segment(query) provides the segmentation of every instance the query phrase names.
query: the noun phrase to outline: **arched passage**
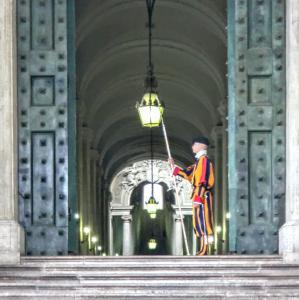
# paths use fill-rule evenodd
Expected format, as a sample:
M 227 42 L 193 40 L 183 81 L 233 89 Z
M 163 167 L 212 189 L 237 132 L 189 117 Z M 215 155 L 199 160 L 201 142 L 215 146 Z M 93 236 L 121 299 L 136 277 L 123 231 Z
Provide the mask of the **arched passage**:
M 78 147 L 79 182 L 80 206 L 85 207 L 85 193 L 94 188 L 89 183 L 86 162 L 90 151 L 95 154 L 98 175 L 97 180 L 100 192 L 96 200 L 92 194 L 89 198 L 99 203 L 100 229 L 95 229 L 101 237 L 101 243 L 106 245 L 105 251 L 108 252 L 108 242 L 112 254 L 109 233 L 111 226 L 111 208 L 116 209 L 118 202 L 129 209 L 132 193 L 130 184 L 136 188 L 135 183 L 130 181 L 130 176 L 137 180 L 132 166 L 150 158 L 150 135 L 148 130 L 141 128 L 135 108 L 135 103 L 143 95 L 143 82 L 145 75 L 147 60 L 147 30 L 145 26 L 147 20 L 146 1 L 123 1 L 115 0 L 99 2 L 95 0 L 88 1 L 78 0 L 77 6 L 77 92 L 79 100 Z M 212 145 L 209 155 L 217 161 L 218 172 L 226 172 L 226 153 L 224 149 L 226 141 L 226 99 L 226 33 L 225 29 L 226 19 L 226 1 L 176 1 L 162 0 L 156 2 L 154 17 L 153 48 L 153 57 L 159 88 L 159 95 L 166 104 L 165 117 L 172 153 L 177 163 L 185 167 L 194 161 L 190 149 L 190 142 L 194 136 L 205 135 L 211 139 Z M 161 129 L 153 129 L 154 160 L 166 161 L 167 157 Z M 226 222 L 222 220 L 223 213 L 227 208 L 225 203 L 215 214 L 217 225 L 226 227 Z M 217 192 L 226 194 L 226 184 L 218 173 Z M 89 218 L 82 216 L 81 229 L 89 222 Z M 225 227 L 219 238 L 226 241 Z M 129 168 L 130 172 L 124 178 L 122 171 Z M 124 186 L 117 178 L 131 182 Z M 226 203 L 227 199 L 225 195 L 221 200 Z

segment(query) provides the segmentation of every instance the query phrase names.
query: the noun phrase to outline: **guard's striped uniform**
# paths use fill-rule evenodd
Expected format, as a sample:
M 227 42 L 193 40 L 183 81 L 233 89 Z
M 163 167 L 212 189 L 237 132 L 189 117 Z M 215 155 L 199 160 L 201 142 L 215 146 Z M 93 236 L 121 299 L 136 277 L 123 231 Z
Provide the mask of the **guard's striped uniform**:
M 207 246 L 207 238 L 209 235 L 213 235 L 213 208 L 212 206 L 213 202 L 211 190 L 214 185 L 214 170 L 213 165 L 207 155 L 203 155 L 195 162 L 196 163 L 185 169 L 181 169 L 177 167 L 174 170 L 174 175 L 178 175 L 186 179 L 192 183 L 193 187 L 192 199 L 193 205 L 193 225 L 195 233 L 200 239 L 200 245 L 198 254 L 203 255 L 207 254 L 208 247 Z

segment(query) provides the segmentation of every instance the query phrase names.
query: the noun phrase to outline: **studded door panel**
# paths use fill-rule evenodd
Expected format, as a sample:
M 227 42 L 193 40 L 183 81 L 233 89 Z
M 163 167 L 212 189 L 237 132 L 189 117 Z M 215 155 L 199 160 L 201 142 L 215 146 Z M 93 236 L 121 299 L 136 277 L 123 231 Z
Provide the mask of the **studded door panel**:
M 229 202 L 232 217 L 230 221 L 230 250 L 245 254 L 270 254 L 278 252 L 278 230 L 284 219 L 285 167 L 285 22 L 285 3 L 281 0 L 228 0 L 228 43 L 229 99 L 228 103 L 229 119 Z
M 17 0 L 17 15 L 18 69 L 19 153 L 19 215 L 20 223 L 25 227 L 26 241 L 26 255 L 62 255 L 68 253 L 68 110 L 68 68 L 67 27 L 67 0 Z

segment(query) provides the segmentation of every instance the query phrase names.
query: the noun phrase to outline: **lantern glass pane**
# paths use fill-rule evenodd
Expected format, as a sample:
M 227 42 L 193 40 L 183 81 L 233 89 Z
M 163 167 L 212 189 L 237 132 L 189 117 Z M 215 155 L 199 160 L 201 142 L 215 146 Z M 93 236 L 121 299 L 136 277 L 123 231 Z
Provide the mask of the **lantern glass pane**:
M 162 116 L 164 111 L 164 108 L 160 101 L 159 102 L 158 94 L 153 92 L 154 93 L 145 93 L 140 103 L 137 103 L 136 109 L 137 107 L 139 115 L 143 127 L 158 127 L 160 124 L 162 120 Z
M 147 210 L 149 214 L 155 214 L 157 210 L 157 204 L 155 203 L 148 203 L 147 206 Z
M 157 210 L 162 210 L 164 206 L 164 194 L 162 185 L 155 183 L 153 186 L 153 195 L 157 203 Z M 152 186 L 150 183 L 143 185 L 143 209 L 146 209 L 147 211 L 147 205 L 148 201 L 152 195 Z
M 138 108 L 140 119 L 143 127 L 156 127 L 160 125 L 161 119 L 161 112 L 159 107 L 151 106 L 143 106 Z

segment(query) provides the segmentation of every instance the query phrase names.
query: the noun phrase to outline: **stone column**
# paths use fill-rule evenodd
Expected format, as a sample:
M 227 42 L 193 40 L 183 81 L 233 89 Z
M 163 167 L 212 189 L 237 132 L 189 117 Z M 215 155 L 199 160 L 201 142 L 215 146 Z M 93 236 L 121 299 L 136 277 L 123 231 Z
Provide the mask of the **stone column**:
M 221 128 L 222 151 L 221 155 L 222 157 L 221 162 L 222 160 L 221 172 L 222 170 L 221 178 L 222 182 L 221 191 L 221 199 L 222 209 L 221 213 L 222 217 L 222 230 L 221 234 L 222 244 L 222 254 L 227 253 L 228 249 L 228 224 L 229 220 L 226 216 L 229 211 L 228 202 L 228 147 L 227 128 L 228 124 L 227 123 L 227 102 L 223 100 L 217 109 L 221 117 L 222 129 Z
M 0 70 L 1 74 L 0 79 L 0 166 L 1 173 L 0 182 L 0 189 L 1 193 L 0 202 L 0 264 L 16 264 L 20 262 L 20 255 L 24 250 L 24 235 L 23 231 L 18 223 L 18 208 L 17 185 L 17 112 L 16 71 L 16 29 L 15 25 L 16 21 L 16 0 L 8 0 L 1 3 L 0 10 Z
M 113 236 L 113 216 L 111 212 L 111 208 L 109 208 L 108 213 L 108 223 L 109 221 L 108 232 L 109 236 L 108 237 L 108 244 L 109 242 L 108 249 L 109 254 L 111 257 L 114 253 Z
M 286 222 L 279 231 L 279 252 L 284 258 L 286 262 L 299 262 L 299 175 L 299 93 L 299 8 L 299 0 L 287 0 L 286 3 Z
M 83 157 L 82 165 L 83 163 L 82 194 L 82 226 L 83 228 L 87 226 L 91 229 L 90 214 L 90 148 L 93 135 L 92 136 L 92 131 L 90 128 L 82 127 L 83 149 Z M 91 232 L 88 237 L 88 242 L 85 243 L 82 248 L 82 254 L 88 254 L 90 246 L 91 240 Z
M 179 214 L 174 214 L 174 218 L 173 237 L 173 255 L 183 255 L 183 241 L 182 222 L 181 218 Z
M 90 153 L 90 198 L 89 215 L 90 223 L 92 234 L 92 236 L 96 236 L 99 240 L 100 233 L 99 232 L 99 228 L 97 225 L 97 221 L 100 216 L 99 217 L 97 206 L 97 172 L 99 155 L 97 150 L 91 148 Z
M 98 239 L 99 245 L 102 245 L 103 244 L 102 225 L 103 219 L 101 215 L 102 211 L 101 206 L 101 169 L 99 163 L 99 153 L 98 156 L 97 162 L 95 168 L 96 168 L 95 173 L 96 171 L 95 186 L 95 209 L 96 213 L 95 218 L 95 225 L 97 229 L 98 233 L 99 237 L 98 235 L 99 241 Z
M 112 198 L 111 194 L 109 190 L 109 185 L 102 175 L 103 194 L 102 198 L 103 206 L 103 210 L 102 214 L 103 218 L 103 224 L 102 222 L 103 228 L 103 245 L 108 243 L 109 247 L 109 254 L 111 248 L 113 251 L 113 240 L 112 242 L 113 234 L 112 223 L 111 208 L 111 204 Z M 112 247 L 110 247 L 110 242 L 112 243 Z M 111 235 L 110 228 L 111 227 L 112 234 Z
M 108 221 L 108 208 L 105 212 L 104 201 L 104 191 L 102 177 L 102 168 L 99 162 L 98 161 L 97 170 L 97 197 L 98 217 L 97 224 L 98 224 L 100 232 L 99 242 L 103 247 L 106 242 L 105 238 L 106 238 L 108 231 L 108 225 L 107 227 Z M 106 232 L 104 232 L 106 227 Z
M 222 208 L 223 204 L 222 191 L 222 137 L 222 126 L 218 126 L 213 128 L 212 136 L 214 143 L 215 147 L 214 152 L 214 166 L 215 180 L 213 200 L 214 214 L 214 245 L 215 253 L 213 254 L 218 254 L 222 253 L 222 234 L 217 232 L 216 228 L 219 226 L 223 229 L 222 226 L 223 213 Z
M 227 134 L 226 127 L 228 126 L 223 126 L 222 141 L 222 217 L 222 237 L 223 241 L 222 254 L 223 254 L 227 253 L 228 249 L 228 225 L 229 219 L 227 219 L 227 213 L 229 213 L 228 200 L 227 193 L 228 195 L 228 182 L 227 151 L 228 150 L 227 143 Z
M 124 215 L 123 217 L 122 215 L 123 225 L 123 255 L 126 256 L 133 255 L 133 244 L 132 225 L 132 216 L 130 215 Z
M 78 167 L 77 174 L 78 178 L 77 179 L 77 183 L 78 205 L 78 212 L 80 216 L 79 225 L 79 237 L 80 241 L 82 241 L 84 237 L 83 236 L 83 217 L 84 195 L 83 187 L 84 169 L 84 141 L 83 134 L 84 136 L 84 131 L 82 126 L 84 122 L 84 110 L 85 112 L 84 106 L 81 102 L 79 106 L 80 110 L 77 116 L 78 127 L 77 150 L 77 169 Z

